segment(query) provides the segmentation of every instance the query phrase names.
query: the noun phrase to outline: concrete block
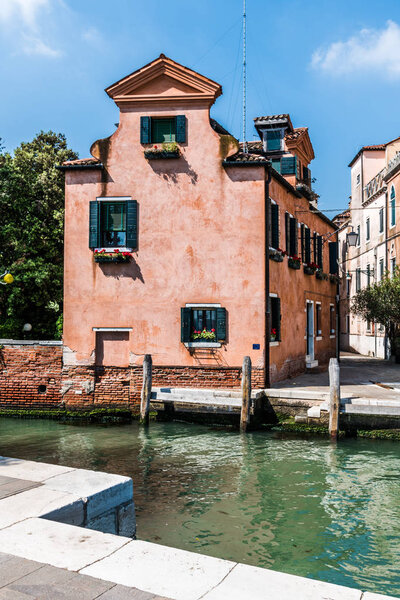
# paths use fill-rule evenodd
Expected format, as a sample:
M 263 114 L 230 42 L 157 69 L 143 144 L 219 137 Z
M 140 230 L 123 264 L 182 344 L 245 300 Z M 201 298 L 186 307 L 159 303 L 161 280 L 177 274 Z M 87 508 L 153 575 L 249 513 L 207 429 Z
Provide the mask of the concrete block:
M 117 520 L 117 510 L 115 507 L 114 509 L 87 521 L 86 526 L 89 530 L 90 529 L 116 535 L 118 533 Z
M 68 467 L 62 466 L 23 460 L 7 457 L 0 457 L 0 475 L 16 478 L 24 479 L 35 482 L 42 482 L 56 475 L 64 474 L 75 470 Z
M 134 503 L 132 502 L 127 505 L 123 506 L 118 509 L 118 534 L 127 537 L 135 538 L 136 534 L 136 520 Z
M 127 477 L 81 469 L 77 469 L 66 473 L 56 476 L 45 482 L 45 485 L 51 489 L 61 491 L 68 492 L 79 496 L 87 501 L 87 519 L 90 520 L 115 507 L 133 500 L 133 484 L 131 479 Z
M 92 563 L 98 561 L 119 549 L 128 542 L 133 542 L 128 538 L 106 534 L 65 524 L 54 522 L 39 518 L 31 518 L 0 531 L 0 547 L 3 552 L 10 553 L 23 558 L 44 562 L 54 566 L 71 570 L 79 570 Z M 5 568 L 10 561 L 4 563 Z
M 222 582 L 203 596 L 204 600 L 242 600 L 247 597 L 253 600 L 291 600 L 297 599 L 312 600 L 360 600 L 362 593 L 358 590 L 323 582 L 242 564 L 237 564 Z
M 219 583 L 229 572 L 236 563 L 142 541 L 132 541 L 110 556 L 82 570 L 81 572 L 95 577 L 101 577 L 122 585 L 133 586 L 156 595 L 169 597 L 175 600 L 196 600 Z M 252 597 L 246 593 L 240 599 Z
M 78 497 L 49 489 L 44 486 L 40 486 L 1 500 L 0 501 L 0 530 L 22 520 L 27 518 L 44 516 L 44 517 L 76 525 L 82 525 L 84 513 L 83 510 L 83 503 Z

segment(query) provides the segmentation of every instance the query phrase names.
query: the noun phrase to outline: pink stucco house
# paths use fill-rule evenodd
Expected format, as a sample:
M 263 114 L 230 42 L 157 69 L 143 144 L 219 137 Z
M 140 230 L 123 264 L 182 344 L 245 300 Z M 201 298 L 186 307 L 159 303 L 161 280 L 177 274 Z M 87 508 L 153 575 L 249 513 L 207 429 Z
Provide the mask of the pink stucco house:
M 162 55 L 154 61 L 105 89 L 120 111 L 118 127 L 110 137 L 93 143 L 90 158 L 64 163 L 66 188 L 65 223 L 64 354 L 65 401 L 74 404 L 119 402 L 135 406 L 139 397 L 142 356 L 152 354 L 154 385 L 213 387 L 234 387 L 240 385 L 240 368 L 245 355 L 252 357 L 253 383 L 257 388 L 301 371 L 309 364 L 325 363 L 335 352 L 336 332 L 336 228 L 317 208 L 316 197 L 311 190 L 310 161 L 315 157 L 307 128 L 294 128 L 288 115 L 276 115 L 254 119 L 261 141 L 248 143 L 248 152 L 220 125 L 210 117 L 210 108 L 222 92 L 221 85 Z

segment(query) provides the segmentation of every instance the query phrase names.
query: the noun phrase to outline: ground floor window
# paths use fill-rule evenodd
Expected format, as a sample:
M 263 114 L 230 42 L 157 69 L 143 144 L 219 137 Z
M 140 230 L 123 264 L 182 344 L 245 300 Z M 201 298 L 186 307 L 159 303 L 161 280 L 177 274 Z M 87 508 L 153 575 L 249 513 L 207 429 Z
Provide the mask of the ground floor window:
M 320 303 L 316 303 L 316 334 L 317 336 L 321 336 L 322 334 L 322 328 L 321 313 L 322 315 L 321 305 Z
M 331 335 L 335 334 L 335 327 L 336 329 L 335 322 L 335 310 L 334 305 L 330 305 L 330 333 Z
M 221 307 L 189 307 L 181 308 L 181 341 L 185 343 L 189 342 L 206 343 L 224 341 L 226 340 L 226 309 Z
M 270 296 L 270 311 L 271 325 L 270 338 L 271 342 L 277 341 L 281 341 L 281 305 L 280 298 L 274 296 Z

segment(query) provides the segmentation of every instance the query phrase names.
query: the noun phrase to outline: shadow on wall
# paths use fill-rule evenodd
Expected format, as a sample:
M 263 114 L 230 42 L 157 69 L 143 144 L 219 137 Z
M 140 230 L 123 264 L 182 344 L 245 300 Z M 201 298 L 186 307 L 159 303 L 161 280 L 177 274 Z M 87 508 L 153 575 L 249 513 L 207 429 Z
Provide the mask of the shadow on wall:
M 178 183 L 178 174 L 185 174 L 190 178 L 190 182 L 192 185 L 196 185 L 198 180 L 198 175 L 192 168 L 187 161 L 184 156 L 178 157 L 180 158 L 149 160 L 148 162 L 154 173 L 165 180 L 166 182 L 175 184 Z
M 98 263 L 103 273 L 107 277 L 112 277 L 116 279 L 125 278 L 130 278 L 134 280 L 140 280 L 143 284 L 145 283 L 140 267 L 133 256 L 129 263 L 118 264 L 117 270 L 116 265 L 110 264 L 106 264 Z

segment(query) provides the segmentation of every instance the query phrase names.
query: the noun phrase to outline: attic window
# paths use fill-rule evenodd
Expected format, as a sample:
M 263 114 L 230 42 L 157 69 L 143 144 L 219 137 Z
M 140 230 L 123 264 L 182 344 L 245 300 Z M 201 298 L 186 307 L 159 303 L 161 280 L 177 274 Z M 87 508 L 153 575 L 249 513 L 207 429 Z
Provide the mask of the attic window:
M 180 143 L 186 143 L 186 119 L 185 115 L 177 115 L 176 117 L 160 118 L 156 117 L 144 116 L 140 117 L 140 141 L 142 144 L 175 142 Z
M 269 129 L 264 131 L 264 151 L 278 151 L 282 150 L 282 142 L 284 134 L 284 129 Z
M 175 118 L 152 118 L 151 123 L 151 142 L 153 143 L 176 142 L 176 122 Z

